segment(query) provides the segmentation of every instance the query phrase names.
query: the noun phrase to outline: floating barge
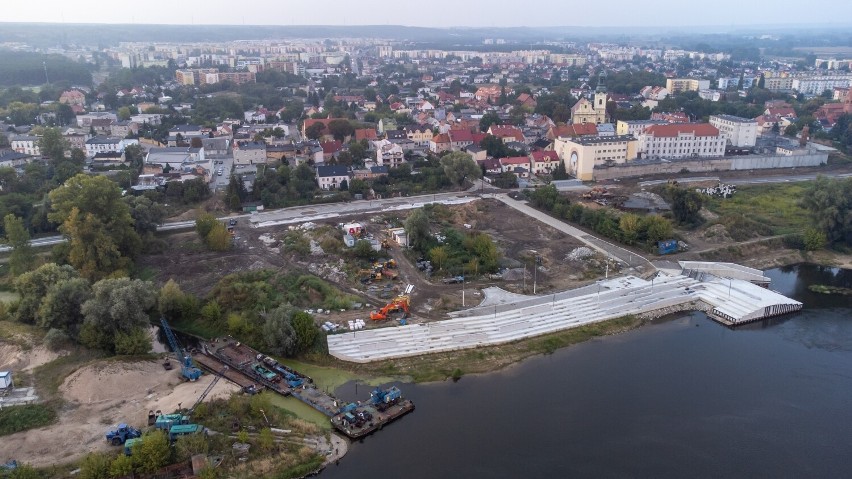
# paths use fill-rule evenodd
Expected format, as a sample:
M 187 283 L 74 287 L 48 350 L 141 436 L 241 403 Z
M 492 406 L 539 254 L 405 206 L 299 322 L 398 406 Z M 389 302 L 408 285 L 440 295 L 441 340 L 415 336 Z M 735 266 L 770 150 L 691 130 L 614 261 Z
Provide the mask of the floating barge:
M 361 438 L 381 428 L 386 424 L 414 410 L 414 403 L 402 397 L 401 391 L 395 387 L 383 390 L 376 387 L 368 401 L 353 403 L 348 403 L 328 393 L 318 389 L 310 377 L 292 369 L 230 337 L 226 337 L 203 343 L 200 348 L 205 355 L 197 358 L 198 364 L 214 372 L 222 368 L 218 363 L 229 366 L 227 378 L 245 388 L 256 384 L 284 396 L 291 395 L 330 418 L 333 427 L 351 439 Z

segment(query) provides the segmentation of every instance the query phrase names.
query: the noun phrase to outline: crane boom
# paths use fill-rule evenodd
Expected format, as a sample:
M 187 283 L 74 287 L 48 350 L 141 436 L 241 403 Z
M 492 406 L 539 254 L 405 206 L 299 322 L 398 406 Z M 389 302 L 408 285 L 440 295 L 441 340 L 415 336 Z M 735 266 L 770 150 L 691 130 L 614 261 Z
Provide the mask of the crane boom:
M 187 379 L 194 382 L 201 375 L 201 371 L 193 365 L 192 358 L 182 349 L 169 325 L 164 317 L 161 317 L 161 325 L 171 347 L 181 364 L 182 370 L 182 375 Z
M 201 402 L 206 398 L 218 382 L 223 376 L 225 372 L 229 369 L 226 364 L 219 372 L 215 373 L 215 376 L 211 382 L 199 397 L 193 406 L 189 410 L 186 415 L 190 416 Z

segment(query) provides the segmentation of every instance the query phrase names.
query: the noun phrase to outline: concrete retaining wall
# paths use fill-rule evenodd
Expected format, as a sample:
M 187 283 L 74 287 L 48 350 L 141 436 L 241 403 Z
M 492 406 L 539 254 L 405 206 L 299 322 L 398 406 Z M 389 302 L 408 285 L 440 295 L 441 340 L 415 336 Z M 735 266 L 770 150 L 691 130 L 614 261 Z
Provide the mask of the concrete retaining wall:
M 665 162 L 638 164 L 629 163 L 607 167 L 596 167 L 593 172 L 594 180 L 602 180 L 660 174 L 679 173 L 685 169 L 690 172 L 699 172 L 737 170 L 746 170 L 776 168 L 787 168 L 817 166 L 828 162 L 828 153 L 812 153 L 812 154 L 789 156 L 781 155 L 755 156 L 744 156 L 712 159 L 690 160 L 676 160 Z

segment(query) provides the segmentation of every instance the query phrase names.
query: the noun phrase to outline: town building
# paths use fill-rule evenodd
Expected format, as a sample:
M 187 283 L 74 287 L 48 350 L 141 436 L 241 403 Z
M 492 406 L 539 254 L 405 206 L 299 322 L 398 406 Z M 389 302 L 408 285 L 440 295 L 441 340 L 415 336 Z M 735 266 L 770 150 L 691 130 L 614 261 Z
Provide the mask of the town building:
M 349 176 L 349 172 L 347 167 L 342 165 L 321 165 L 316 167 L 316 177 L 319 187 L 323 190 L 332 190 L 340 188 L 344 181 L 348 184 Z
M 637 159 L 637 139 L 631 135 L 619 135 L 602 137 L 593 136 L 571 137 L 560 137 L 554 143 L 554 150 L 565 166 L 567 173 L 583 181 L 589 181 L 594 179 L 594 167 L 599 166 L 606 166 L 625 163 Z
M 560 161 L 558 154 L 554 151 L 536 151 L 529 154 L 530 163 L 530 169 L 532 173 L 537 175 L 541 174 L 548 175 L 552 174 L 557 168 Z
M 145 161 L 145 165 L 159 166 L 165 170 L 167 168 L 178 172 L 193 171 L 200 167 L 206 171 L 208 175 L 212 172 L 212 160 L 206 157 L 205 152 L 203 148 L 182 147 L 154 147 L 149 149 Z
M 689 91 L 693 91 L 706 90 L 710 89 L 710 80 L 691 78 L 668 78 L 666 81 L 666 90 L 673 95 Z
M 664 120 L 647 120 L 618 120 L 616 124 L 616 135 L 632 135 L 636 137 L 643 132 L 647 128 L 654 125 L 667 124 L 670 122 Z
M 376 162 L 378 166 L 382 166 L 395 167 L 400 165 L 405 161 L 403 148 L 399 145 L 385 139 L 374 142 L 376 153 Z
M 709 119 L 710 124 L 718 129 L 729 145 L 735 147 L 752 147 L 756 145 L 757 131 L 757 121 L 753 119 L 743 118 L 730 115 L 712 115 Z
M 647 128 L 643 133 L 639 135 L 638 154 L 647 158 L 681 159 L 686 158 L 708 158 L 724 156 L 726 140 L 721 134 L 719 129 L 708 123 L 685 123 L 683 124 L 655 125 Z
M 235 142 L 234 145 L 233 152 L 234 164 L 240 166 L 261 164 L 265 164 L 267 160 L 266 146 L 267 148 L 266 142 L 245 141 L 247 142 Z

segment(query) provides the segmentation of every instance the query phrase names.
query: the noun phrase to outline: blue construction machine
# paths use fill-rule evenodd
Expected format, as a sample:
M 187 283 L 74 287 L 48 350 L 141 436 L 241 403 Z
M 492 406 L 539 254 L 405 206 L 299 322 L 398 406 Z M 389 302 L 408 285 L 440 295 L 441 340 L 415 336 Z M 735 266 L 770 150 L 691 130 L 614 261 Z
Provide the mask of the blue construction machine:
M 166 318 L 161 318 L 162 327 L 165 334 L 171 347 L 181 364 L 181 371 L 182 375 L 186 380 L 193 381 L 197 380 L 201 376 L 202 371 L 193 365 L 192 357 L 184 351 L 180 346 L 173 332 L 165 319 Z

